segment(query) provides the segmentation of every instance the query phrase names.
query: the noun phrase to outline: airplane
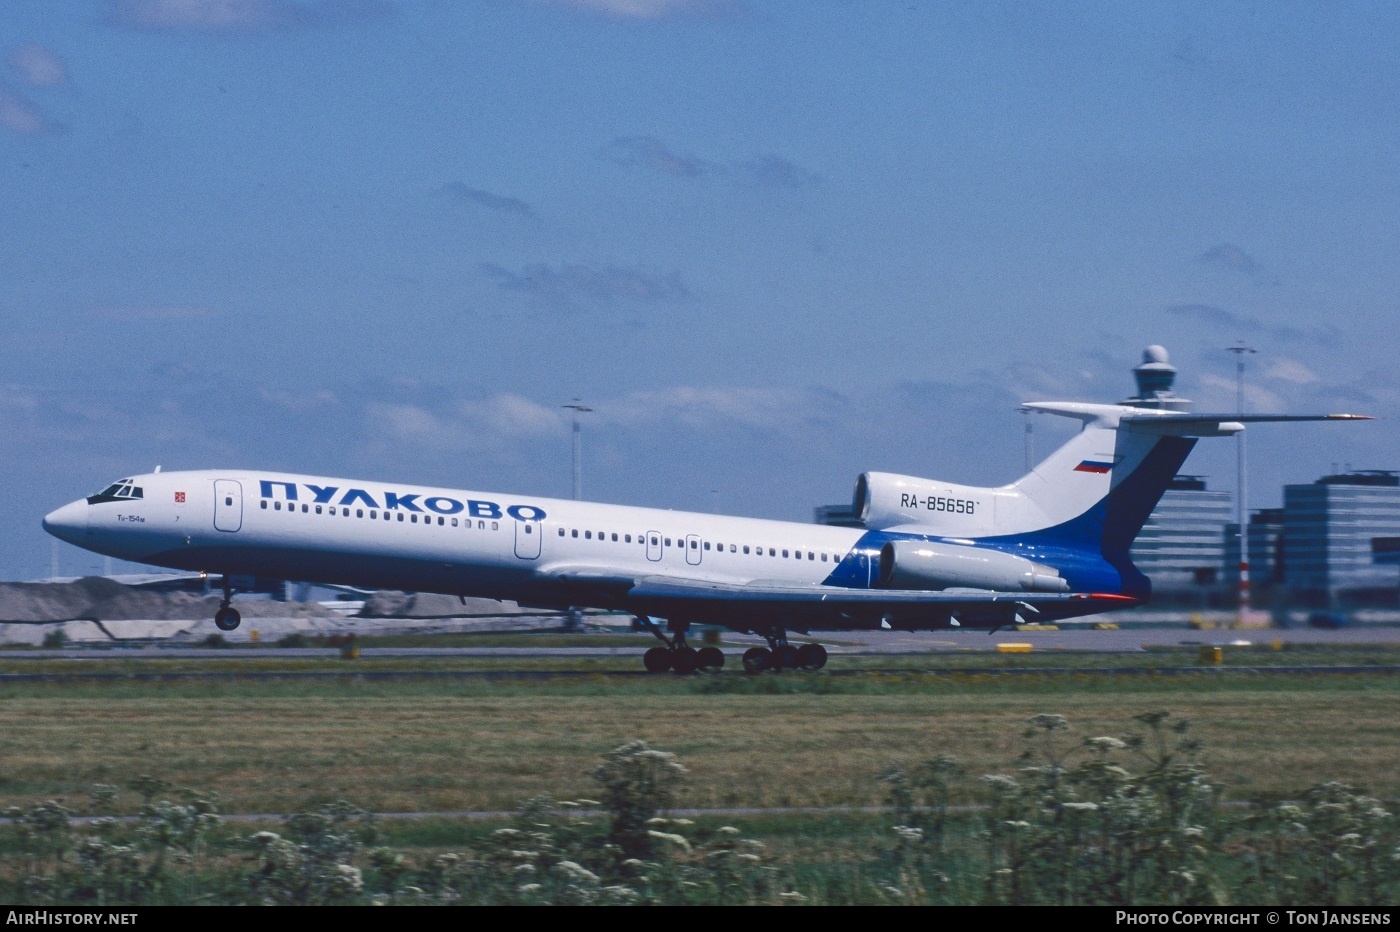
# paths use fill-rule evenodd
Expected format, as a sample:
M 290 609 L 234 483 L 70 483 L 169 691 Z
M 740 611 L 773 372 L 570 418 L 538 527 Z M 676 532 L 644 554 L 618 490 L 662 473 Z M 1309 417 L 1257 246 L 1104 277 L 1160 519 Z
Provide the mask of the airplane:
M 1232 436 L 1250 422 L 1369 420 L 1365 415 L 1278 415 L 1196 414 L 1112 404 L 1033 401 L 1022 409 L 1079 420 L 1081 431 L 1018 480 L 1000 487 L 975 487 L 910 476 L 866 471 L 857 481 L 853 503 L 862 528 L 849 528 L 535 497 L 246 470 L 158 471 L 119 480 L 96 494 L 60 507 L 42 519 L 49 534 L 96 553 L 152 565 L 223 576 L 223 598 L 214 619 L 221 631 L 237 629 L 241 617 L 231 603 L 241 577 L 272 576 L 328 584 L 513 600 L 525 607 L 564 610 L 578 606 L 629 612 L 662 643 L 643 656 L 649 672 L 719 670 L 726 659 L 718 647 L 693 648 L 685 639 L 693 624 L 708 624 L 760 635 L 768 643 L 743 654 L 745 671 L 819 670 L 828 652 L 819 643 L 789 644 L 787 634 L 827 630 L 977 628 L 1048 622 L 1140 605 L 1150 597 L 1150 581 L 1130 562 L 1129 547 L 1199 438 Z

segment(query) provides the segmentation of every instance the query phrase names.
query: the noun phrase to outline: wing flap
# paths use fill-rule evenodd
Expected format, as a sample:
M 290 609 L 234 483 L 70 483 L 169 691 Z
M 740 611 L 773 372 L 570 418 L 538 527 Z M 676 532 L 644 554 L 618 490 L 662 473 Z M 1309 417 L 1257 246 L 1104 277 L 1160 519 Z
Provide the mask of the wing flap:
M 829 586 L 801 586 L 770 584 L 746 585 L 662 577 L 644 577 L 627 592 L 628 602 L 655 615 L 707 619 L 726 625 L 726 618 L 772 623 L 779 618 L 794 626 L 801 623 L 830 627 L 877 623 L 900 627 L 932 623 L 994 625 L 1011 623 L 1019 616 L 1032 616 L 1044 621 L 1131 607 L 1140 601 L 1129 596 L 1101 593 L 1034 593 L 963 589 L 952 591 L 857 589 Z

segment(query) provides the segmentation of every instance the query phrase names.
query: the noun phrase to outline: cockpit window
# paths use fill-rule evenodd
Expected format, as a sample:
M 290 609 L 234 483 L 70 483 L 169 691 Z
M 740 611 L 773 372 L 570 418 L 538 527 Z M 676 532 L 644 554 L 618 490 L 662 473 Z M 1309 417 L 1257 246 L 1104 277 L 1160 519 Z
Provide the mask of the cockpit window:
M 139 500 L 144 498 L 143 489 L 134 485 L 134 479 L 123 479 L 111 485 L 97 494 L 86 498 L 89 505 L 105 502 Z

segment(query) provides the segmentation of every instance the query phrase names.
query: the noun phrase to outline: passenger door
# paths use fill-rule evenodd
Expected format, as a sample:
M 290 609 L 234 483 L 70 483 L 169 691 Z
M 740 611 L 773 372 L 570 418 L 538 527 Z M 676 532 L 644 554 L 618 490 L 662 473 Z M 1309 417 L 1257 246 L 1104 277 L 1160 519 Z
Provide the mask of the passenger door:
M 540 557 L 542 549 L 543 530 L 541 521 L 537 519 L 530 520 L 515 518 L 515 553 L 518 558 L 532 560 Z
M 215 501 L 214 516 L 214 525 L 216 530 L 230 533 L 240 531 L 242 519 L 242 503 L 241 484 L 234 480 L 221 479 L 214 482 Z
M 685 544 L 686 550 L 686 560 L 689 565 L 700 565 L 702 558 L 702 552 L 701 541 L 698 535 L 687 535 Z

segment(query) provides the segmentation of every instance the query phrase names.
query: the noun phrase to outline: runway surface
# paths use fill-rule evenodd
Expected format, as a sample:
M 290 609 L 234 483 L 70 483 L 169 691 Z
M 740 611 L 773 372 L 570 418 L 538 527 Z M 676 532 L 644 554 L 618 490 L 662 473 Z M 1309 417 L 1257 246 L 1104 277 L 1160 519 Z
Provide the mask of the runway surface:
M 1400 644 L 1400 626 L 1364 625 L 1331 630 L 1310 628 L 1193 630 L 1188 628 L 1142 627 L 1113 630 L 1063 629 L 1056 631 L 1000 631 L 990 635 L 983 631 L 942 630 L 933 632 L 838 631 L 813 633 L 810 637 L 793 637 L 823 643 L 831 655 L 900 655 L 971 651 L 995 651 L 1000 643 L 1029 643 L 1034 652 L 1083 651 L 1118 653 L 1140 652 L 1150 647 L 1251 646 L 1322 644 L 1341 645 Z M 167 659 L 256 659 L 340 656 L 337 648 L 226 647 L 220 648 L 167 644 L 93 646 L 55 650 L 0 650 L 0 660 L 108 660 L 118 658 Z M 361 658 L 579 658 L 640 657 L 649 647 L 637 646 L 561 647 L 361 647 Z M 721 648 L 727 656 L 739 656 L 750 646 L 766 643 L 757 636 L 728 633 Z

